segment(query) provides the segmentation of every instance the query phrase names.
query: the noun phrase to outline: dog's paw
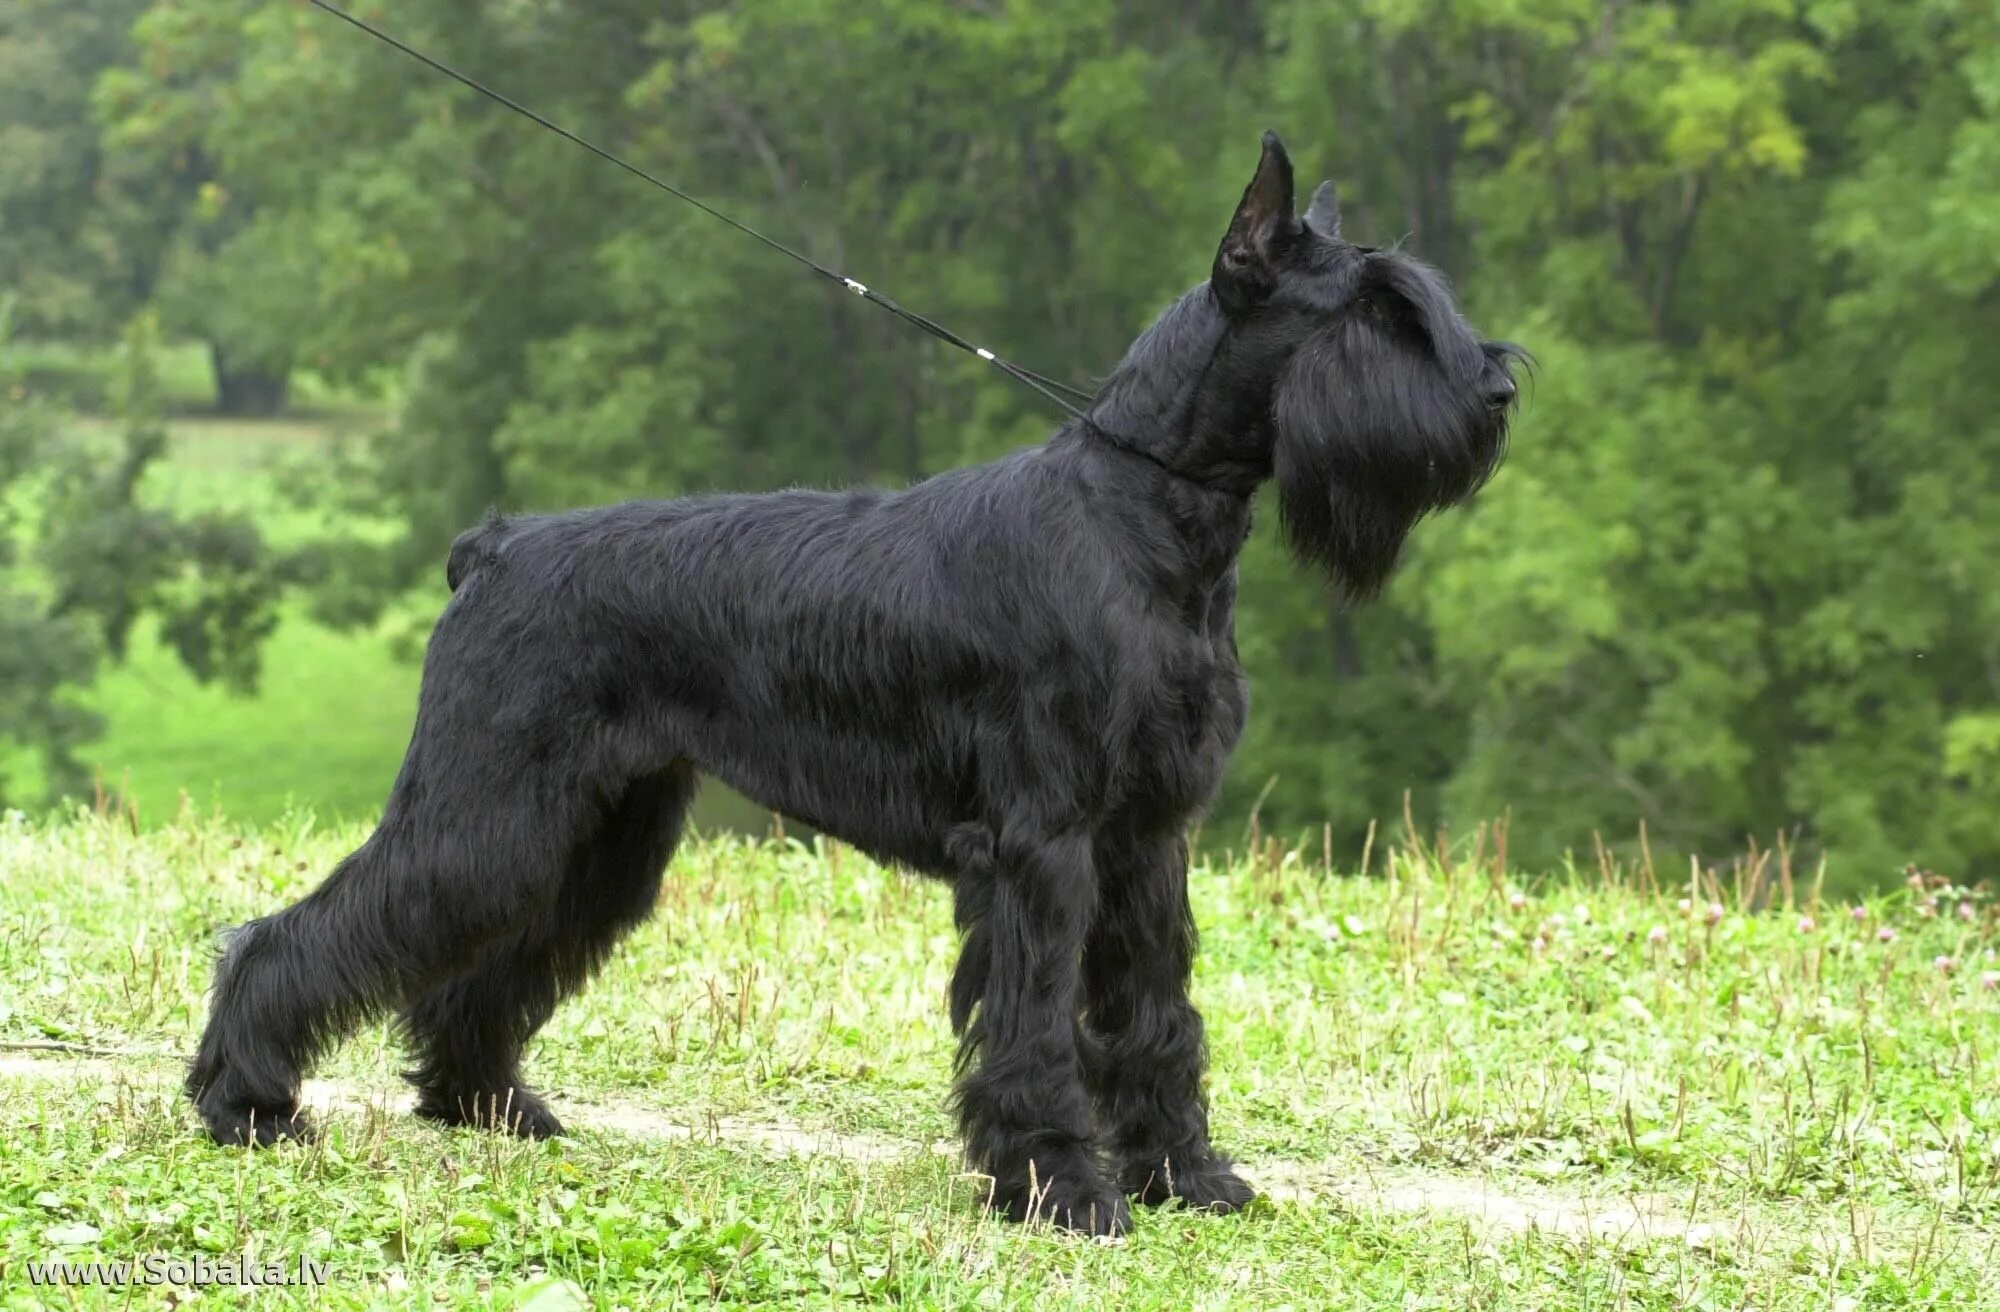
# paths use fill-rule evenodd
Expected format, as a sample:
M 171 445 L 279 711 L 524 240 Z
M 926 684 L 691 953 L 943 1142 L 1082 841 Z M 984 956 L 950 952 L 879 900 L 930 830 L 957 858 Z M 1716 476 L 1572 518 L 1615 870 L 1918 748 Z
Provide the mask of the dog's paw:
M 997 1174 L 989 1201 L 992 1208 L 1016 1222 L 1039 1222 L 1093 1237 L 1117 1237 L 1129 1232 L 1133 1223 L 1129 1203 L 1121 1192 L 1106 1182 L 1093 1156 L 1083 1149 L 1039 1155 L 1018 1171 Z
M 1117 1191 L 1094 1180 L 1087 1185 L 1071 1189 L 1058 1180 L 1030 1195 L 1019 1196 L 1009 1201 L 1004 1210 L 1012 1220 L 1045 1222 L 1058 1228 L 1097 1238 L 1117 1238 L 1132 1230 L 1132 1216 L 1128 1200 Z
M 1175 1200 L 1192 1209 L 1221 1213 L 1239 1211 L 1256 1197 L 1256 1191 L 1235 1172 L 1227 1158 L 1211 1157 L 1183 1168 L 1168 1157 L 1157 1164 L 1129 1165 L 1120 1176 L 1128 1192 L 1143 1205 L 1160 1205 Z
M 416 1114 L 448 1126 L 464 1126 L 508 1133 L 527 1139 L 540 1140 L 563 1135 L 564 1128 L 558 1117 L 540 1097 L 524 1087 L 516 1085 L 497 1092 L 469 1093 L 426 1091 L 421 1094 L 415 1109 Z
M 284 1141 L 308 1142 L 317 1136 L 317 1130 L 309 1116 L 297 1106 L 260 1108 L 244 1105 L 227 1105 L 206 1101 L 199 1104 L 199 1112 L 209 1134 L 215 1142 L 224 1146 L 258 1148 L 269 1147 Z

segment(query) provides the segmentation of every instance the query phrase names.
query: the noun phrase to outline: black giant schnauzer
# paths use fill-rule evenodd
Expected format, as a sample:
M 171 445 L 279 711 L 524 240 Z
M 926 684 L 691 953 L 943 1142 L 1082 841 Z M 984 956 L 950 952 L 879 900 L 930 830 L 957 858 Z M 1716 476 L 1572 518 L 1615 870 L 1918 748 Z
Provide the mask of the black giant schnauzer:
M 662 501 L 488 522 L 456 541 L 446 571 L 454 592 L 429 645 L 415 734 L 377 830 L 306 899 L 237 931 L 218 964 L 211 1017 L 185 1086 L 217 1141 L 258 1145 L 309 1131 L 298 1102 L 303 1070 L 370 1014 L 399 1010 L 424 1116 L 548 1136 L 561 1126 L 518 1069 L 525 1042 L 649 912 L 700 774 L 879 857 L 951 880 L 964 947 L 950 989 L 951 1021 L 964 1038 L 956 1105 L 970 1161 L 993 1178 L 996 1208 L 1104 1235 L 1130 1227 L 1127 1197 L 1228 1211 L 1254 1196 L 1208 1140 L 1203 1024 L 1187 993 L 1196 937 L 1187 893 L 1187 829 L 1216 790 L 1247 716 L 1246 683 L 1232 636 L 1237 564 L 1259 486 L 1274 478 L 1289 547 L 1357 599 L 1377 592 L 1420 516 L 1469 497 L 1502 459 L 1517 350 L 1471 331 L 1437 273 L 1408 257 L 1344 242 L 1330 185 L 1295 218 L 1291 163 L 1272 134 L 1204 283 L 1180 299 L 1137 342 L 1082 417 L 1041 446 L 896 491 L 797 491 Z

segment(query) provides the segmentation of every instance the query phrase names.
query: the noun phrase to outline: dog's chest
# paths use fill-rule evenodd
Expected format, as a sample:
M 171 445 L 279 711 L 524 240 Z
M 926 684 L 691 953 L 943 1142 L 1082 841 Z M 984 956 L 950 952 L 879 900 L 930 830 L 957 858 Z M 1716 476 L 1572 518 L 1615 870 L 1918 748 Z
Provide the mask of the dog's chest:
M 1180 641 L 1155 648 L 1144 677 L 1131 685 L 1136 698 L 1130 732 L 1119 762 L 1128 802 L 1160 813 L 1163 819 L 1175 820 L 1207 807 L 1219 786 L 1247 717 L 1247 682 L 1231 648 L 1190 632 Z

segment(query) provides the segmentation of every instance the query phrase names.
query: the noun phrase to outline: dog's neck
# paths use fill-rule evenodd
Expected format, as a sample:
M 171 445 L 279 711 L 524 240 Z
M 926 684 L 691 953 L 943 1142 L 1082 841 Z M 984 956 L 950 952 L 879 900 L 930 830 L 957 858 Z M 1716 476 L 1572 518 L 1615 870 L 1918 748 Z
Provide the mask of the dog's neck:
M 1169 477 L 1204 492 L 1219 491 L 1208 480 L 1179 468 L 1163 453 L 1152 448 L 1159 445 L 1150 435 L 1137 439 L 1130 438 L 1115 430 L 1104 426 L 1087 415 L 1079 421 L 1078 431 L 1086 438 L 1100 441 L 1122 453 L 1151 464 Z
M 1087 438 L 1103 442 L 1156 465 L 1171 476 L 1202 489 L 1247 501 L 1271 474 L 1270 380 L 1244 388 L 1240 363 L 1231 359 L 1229 323 L 1207 283 L 1185 294 L 1136 340 L 1087 411 L 1081 426 Z
M 1231 337 L 1228 321 L 1205 283 L 1180 299 L 1132 345 L 1083 418 L 1065 427 L 1056 444 L 1074 443 L 1141 473 L 1145 492 L 1118 511 L 1141 537 L 1154 538 L 1163 528 L 1185 546 L 1180 584 L 1202 596 L 1232 567 L 1248 535 L 1255 493 L 1273 475 L 1270 380 L 1248 376 L 1277 370 L 1248 368 L 1245 353 Z

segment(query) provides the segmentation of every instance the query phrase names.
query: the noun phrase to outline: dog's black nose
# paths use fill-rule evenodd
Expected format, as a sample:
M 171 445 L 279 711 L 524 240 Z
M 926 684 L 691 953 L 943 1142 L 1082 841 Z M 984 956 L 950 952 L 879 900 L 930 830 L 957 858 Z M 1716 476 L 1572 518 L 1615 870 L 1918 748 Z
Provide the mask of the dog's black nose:
M 1494 370 L 1489 373 L 1483 383 L 1484 395 L 1487 405 L 1491 408 L 1497 409 L 1505 406 L 1513 400 L 1517 392 L 1517 386 L 1511 375 L 1506 370 Z

